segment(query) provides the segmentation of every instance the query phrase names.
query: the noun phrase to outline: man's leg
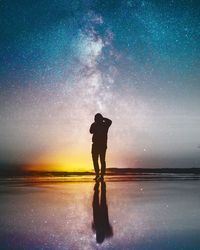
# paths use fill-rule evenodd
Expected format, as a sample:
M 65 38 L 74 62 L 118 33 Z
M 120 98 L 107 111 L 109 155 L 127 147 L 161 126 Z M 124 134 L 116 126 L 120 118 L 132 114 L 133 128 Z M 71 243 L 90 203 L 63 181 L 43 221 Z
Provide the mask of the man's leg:
M 101 176 L 103 177 L 105 175 L 106 167 L 106 163 L 105 159 L 106 153 L 106 149 L 102 149 L 104 150 L 101 150 L 100 156 L 101 168 Z
M 96 175 L 97 176 L 99 176 L 99 169 L 98 158 L 98 154 L 97 149 L 96 151 L 93 145 L 92 150 L 92 154 L 93 164 Z

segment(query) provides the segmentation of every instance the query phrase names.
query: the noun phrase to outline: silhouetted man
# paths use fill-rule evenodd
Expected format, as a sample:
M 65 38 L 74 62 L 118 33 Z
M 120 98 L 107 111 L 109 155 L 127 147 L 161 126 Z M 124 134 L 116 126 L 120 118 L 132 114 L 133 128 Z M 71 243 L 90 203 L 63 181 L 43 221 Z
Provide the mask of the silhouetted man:
M 95 180 L 98 180 L 103 179 L 105 173 L 106 167 L 105 157 L 106 153 L 107 145 L 107 136 L 108 130 L 113 121 L 109 120 L 111 119 L 105 118 L 99 113 L 97 113 L 94 118 L 95 122 L 93 123 L 92 124 L 90 128 L 90 133 L 93 134 L 92 141 L 93 142 L 92 147 L 92 155 L 93 163 L 96 175 Z M 100 156 L 101 168 L 101 177 L 99 177 L 99 168 L 98 159 Z

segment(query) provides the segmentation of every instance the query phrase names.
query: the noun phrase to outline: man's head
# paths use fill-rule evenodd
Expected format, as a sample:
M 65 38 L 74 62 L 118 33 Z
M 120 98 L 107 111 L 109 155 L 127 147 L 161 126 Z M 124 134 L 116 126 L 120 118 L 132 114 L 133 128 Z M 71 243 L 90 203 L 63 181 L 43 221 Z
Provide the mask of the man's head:
M 94 118 L 95 122 L 99 123 L 102 122 L 103 122 L 103 116 L 99 113 L 97 113 Z

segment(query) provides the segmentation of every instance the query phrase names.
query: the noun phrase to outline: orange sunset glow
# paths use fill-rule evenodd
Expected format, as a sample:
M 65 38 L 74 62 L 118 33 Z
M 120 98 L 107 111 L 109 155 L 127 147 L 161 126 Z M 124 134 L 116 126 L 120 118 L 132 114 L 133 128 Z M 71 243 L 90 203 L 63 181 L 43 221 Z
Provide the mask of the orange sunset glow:
M 25 165 L 25 170 L 28 171 L 56 171 L 77 172 L 81 171 L 79 172 L 91 171 L 92 167 L 92 163 L 90 157 L 90 155 L 85 154 L 76 152 L 68 154 L 65 154 L 67 153 L 63 151 L 59 152 L 47 153 L 38 157 L 33 164 L 27 165 Z

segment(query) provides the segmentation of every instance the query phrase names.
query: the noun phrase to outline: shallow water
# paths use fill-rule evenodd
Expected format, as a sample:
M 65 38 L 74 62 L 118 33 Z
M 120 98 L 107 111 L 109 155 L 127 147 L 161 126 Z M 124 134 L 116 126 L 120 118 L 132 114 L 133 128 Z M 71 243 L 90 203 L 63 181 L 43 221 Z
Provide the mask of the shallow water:
M 54 183 L 50 181 L 46 182 L 25 182 L 21 180 L 16 182 L 10 181 L 4 182 L 0 188 L 1 201 L 0 210 L 0 249 L 72 249 L 76 250 L 105 249 L 126 249 L 171 250 L 175 249 L 196 250 L 200 250 L 200 197 L 199 180 L 153 181 L 107 181 L 105 185 L 93 186 L 96 184 L 90 181 L 84 182 L 62 182 Z

